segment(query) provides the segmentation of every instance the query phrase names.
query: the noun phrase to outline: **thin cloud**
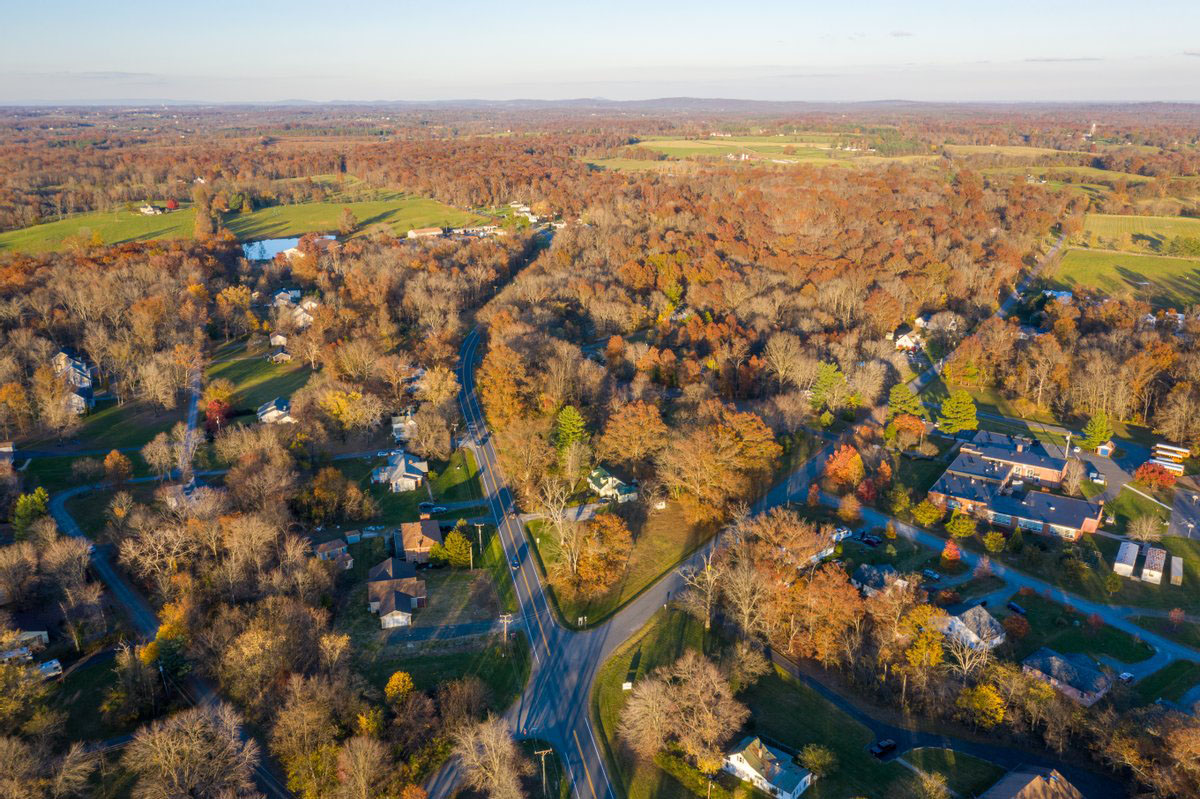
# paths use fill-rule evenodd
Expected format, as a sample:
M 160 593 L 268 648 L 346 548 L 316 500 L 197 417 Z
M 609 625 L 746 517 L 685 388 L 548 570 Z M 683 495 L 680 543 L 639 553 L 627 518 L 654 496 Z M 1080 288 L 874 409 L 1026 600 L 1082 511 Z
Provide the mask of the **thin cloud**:
M 1183 55 L 1187 56 L 1196 57 L 1200 57 L 1200 51 L 1183 51 Z
M 1085 62 L 1096 62 L 1103 61 L 1103 58 L 1095 57 L 1043 57 L 1039 58 L 1027 58 L 1024 62 L 1031 63 L 1062 63 Z
M 914 36 L 915 34 L 909 31 L 901 30 L 891 31 L 890 36 L 897 38 L 906 38 Z

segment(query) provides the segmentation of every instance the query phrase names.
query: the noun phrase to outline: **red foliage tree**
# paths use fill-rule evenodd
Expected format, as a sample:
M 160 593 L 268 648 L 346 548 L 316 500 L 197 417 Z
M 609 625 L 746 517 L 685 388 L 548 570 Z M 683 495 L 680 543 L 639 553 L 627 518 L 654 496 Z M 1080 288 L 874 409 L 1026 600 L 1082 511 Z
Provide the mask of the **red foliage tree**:
M 1169 488 L 1175 485 L 1177 476 L 1158 463 L 1146 462 L 1137 469 L 1134 476 L 1136 480 L 1152 488 Z
M 961 551 L 959 546 L 954 540 L 948 540 L 945 545 L 941 555 L 942 560 L 947 563 L 957 563 L 961 558 Z

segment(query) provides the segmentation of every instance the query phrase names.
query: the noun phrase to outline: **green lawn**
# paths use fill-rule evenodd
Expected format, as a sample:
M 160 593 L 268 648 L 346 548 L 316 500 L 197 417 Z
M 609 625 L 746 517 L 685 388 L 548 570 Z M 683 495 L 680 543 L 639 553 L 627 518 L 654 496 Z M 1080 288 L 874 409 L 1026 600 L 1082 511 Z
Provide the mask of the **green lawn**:
M 608 617 L 672 569 L 691 552 L 711 537 L 714 531 L 711 527 L 694 525 L 685 521 L 679 506 L 672 501 L 666 510 L 653 512 L 640 530 L 634 530 L 634 541 L 625 571 L 604 594 L 593 597 L 567 596 L 549 585 L 546 589 L 566 625 L 575 627 L 578 617 L 586 616 L 588 626 L 593 625 Z M 551 533 L 543 533 L 541 523 L 536 521 L 527 525 L 526 534 L 544 573 L 552 572 L 560 556 L 558 545 Z
M 166 432 L 185 418 L 186 403 L 181 403 L 171 410 L 165 410 L 160 406 L 146 402 L 134 400 L 119 404 L 112 400 L 97 401 L 95 408 L 82 418 L 77 429 L 63 438 L 67 440 L 77 439 L 82 447 L 89 449 L 139 447 L 145 444 L 160 432 Z M 35 448 L 57 444 L 58 440 L 54 438 L 44 438 L 24 443 L 25 448 Z
M 382 690 L 391 674 L 399 669 L 409 672 L 417 689 L 428 691 L 445 682 L 468 676 L 475 676 L 482 680 L 489 690 L 487 708 L 499 714 L 507 709 L 523 690 L 529 676 L 531 660 L 529 647 L 522 633 L 510 633 L 507 647 L 497 638 L 480 647 L 455 647 L 453 651 L 424 651 L 420 648 L 405 651 L 398 647 L 387 647 L 368 663 L 361 663 L 361 671 L 372 685 Z
M 50 699 L 54 708 L 66 713 L 65 724 L 72 740 L 85 741 L 103 740 L 128 733 L 138 726 L 109 723 L 100 712 L 100 707 L 108 692 L 117 683 L 117 676 L 113 669 L 112 657 L 103 657 L 72 672 L 60 683 Z
M 264 355 L 246 355 L 244 344 L 233 348 L 223 348 L 223 360 L 209 365 L 204 372 L 206 382 L 221 378 L 231 381 L 236 388 L 230 403 L 234 409 L 255 411 L 261 405 L 277 397 L 288 397 L 306 384 L 311 371 L 305 362 L 295 360 L 289 363 L 275 364 L 268 361 Z
M 426 583 L 429 600 L 427 606 L 414 613 L 412 620 L 414 627 L 434 627 L 495 620 L 500 614 L 499 598 L 490 573 L 482 568 L 476 570 L 443 568 L 427 570 L 421 574 Z
M 1200 682 L 1200 665 L 1195 662 L 1181 660 L 1172 662 L 1140 681 L 1135 690 L 1144 702 L 1152 703 L 1160 697 L 1176 703 L 1187 691 Z
M 1120 630 L 1105 624 L 1096 629 L 1089 625 L 1084 615 L 1063 605 L 1036 594 L 1027 596 L 1015 595 L 1011 598 L 1025 609 L 1031 632 L 1024 639 L 1011 641 L 1016 659 L 1023 659 L 1040 647 L 1044 646 L 1064 654 L 1085 653 L 1092 656 L 1107 655 L 1125 663 L 1136 663 L 1147 659 L 1153 655 L 1153 649 L 1147 644 Z M 1010 614 L 1006 610 L 996 612 L 1002 617 Z
M 1168 521 L 1171 515 L 1169 511 L 1147 498 L 1131 490 L 1127 487 L 1123 487 L 1116 497 L 1105 504 L 1104 509 L 1104 517 L 1113 516 L 1115 522 L 1111 525 L 1105 524 L 1106 528 L 1123 534 L 1127 531 L 1130 522 L 1134 519 L 1144 516 L 1150 516 L 1163 521 Z M 1163 525 L 1162 529 L 1165 533 L 1168 525 Z
M 234 213 L 225 214 L 222 223 L 240 240 L 293 236 L 314 232 L 336 233 L 343 208 L 349 208 L 358 220 L 360 234 L 375 225 L 382 225 L 395 235 L 402 236 L 410 229 L 431 226 L 458 226 L 483 222 L 487 218 L 445 205 L 435 200 L 394 193 L 380 193 L 379 199 L 359 202 L 325 202 L 267 207 L 248 214 Z M 99 234 L 104 243 L 113 244 L 137 240 L 191 238 L 194 226 L 194 209 L 182 208 L 177 211 L 157 216 L 144 216 L 124 210 L 76 215 L 62 220 L 0 234 L 0 250 L 44 251 L 60 248 L 65 240 L 87 230 Z
M 946 777 L 948 787 L 963 799 L 969 799 L 986 791 L 1006 773 L 1004 769 L 988 761 L 949 749 L 935 748 L 921 748 L 912 750 L 904 755 L 904 759 L 912 765 L 928 773 L 939 773 Z
M 1150 250 L 1158 252 L 1175 236 L 1200 239 L 1200 219 L 1185 217 L 1175 217 L 1099 214 L 1086 214 L 1084 229 L 1085 240 L 1096 246 L 1143 252 Z
M 434 501 L 466 501 L 477 498 L 481 500 L 479 506 L 450 510 L 436 516 L 443 519 L 471 518 L 489 513 L 482 500 L 482 492 L 477 464 L 469 450 L 457 450 L 447 462 L 429 461 L 429 487 L 433 490 Z M 371 494 L 379 505 L 379 515 L 361 524 L 394 525 L 419 518 L 418 504 L 431 500 L 425 486 L 406 492 L 392 493 L 385 486 L 371 482 L 371 471 L 385 463 L 384 458 L 361 458 L 334 462 L 337 469 Z M 356 523 L 341 525 L 346 528 L 361 526 Z
M 1138 616 L 1131 619 L 1136 624 L 1165 637 L 1196 649 L 1200 651 L 1200 624 L 1188 621 L 1183 621 L 1176 625 L 1166 618 L 1151 616 Z
M 1075 249 L 1069 249 L 1047 280 L 1056 287 L 1064 288 L 1087 287 L 1109 294 L 1127 293 L 1157 309 L 1172 308 L 1179 310 L 1200 301 L 1200 260 Z

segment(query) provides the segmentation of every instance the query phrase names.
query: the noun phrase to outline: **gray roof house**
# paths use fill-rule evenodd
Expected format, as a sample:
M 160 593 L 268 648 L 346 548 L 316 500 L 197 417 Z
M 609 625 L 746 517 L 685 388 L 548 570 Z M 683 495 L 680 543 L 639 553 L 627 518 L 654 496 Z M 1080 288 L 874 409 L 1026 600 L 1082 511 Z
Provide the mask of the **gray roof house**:
M 898 574 L 895 568 L 886 564 L 881 565 L 861 564 L 850 577 L 851 584 L 860 590 L 864 596 L 870 597 L 894 583 L 907 584 L 904 580 L 898 578 Z
M 1003 626 L 981 605 L 976 605 L 961 613 L 947 618 L 943 632 L 949 637 L 961 641 L 974 649 L 991 649 L 1003 643 L 1006 636 Z
M 723 770 L 747 782 L 776 799 L 796 799 L 811 785 L 814 778 L 813 773 L 795 764 L 791 756 L 781 750 L 766 744 L 758 737 L 746 737 L 726 756 L 723 766 Z
M 1080 654 L 1064 655 L 1042 646 L 1021 663 L 1024 671 L 1048 683 L 1060 692 L 1082 705 L 1091 706 L 1101 699 L 1111 687 L 1113 679 L 1096 667 L 1092 659 Z

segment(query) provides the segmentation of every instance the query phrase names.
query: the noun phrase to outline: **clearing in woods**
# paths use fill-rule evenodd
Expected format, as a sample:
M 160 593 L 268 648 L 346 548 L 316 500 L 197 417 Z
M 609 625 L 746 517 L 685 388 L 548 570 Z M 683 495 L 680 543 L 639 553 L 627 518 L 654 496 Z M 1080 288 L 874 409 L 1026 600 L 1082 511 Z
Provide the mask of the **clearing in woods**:
M 1162 252 L 1175 236 L 1200 239 L 1200 219 L 1184 217 L 1171 217 L 1128 215 L 1088 214 L 1085 219 L 1084 236 L 1091 245 L 1114 249 Z

